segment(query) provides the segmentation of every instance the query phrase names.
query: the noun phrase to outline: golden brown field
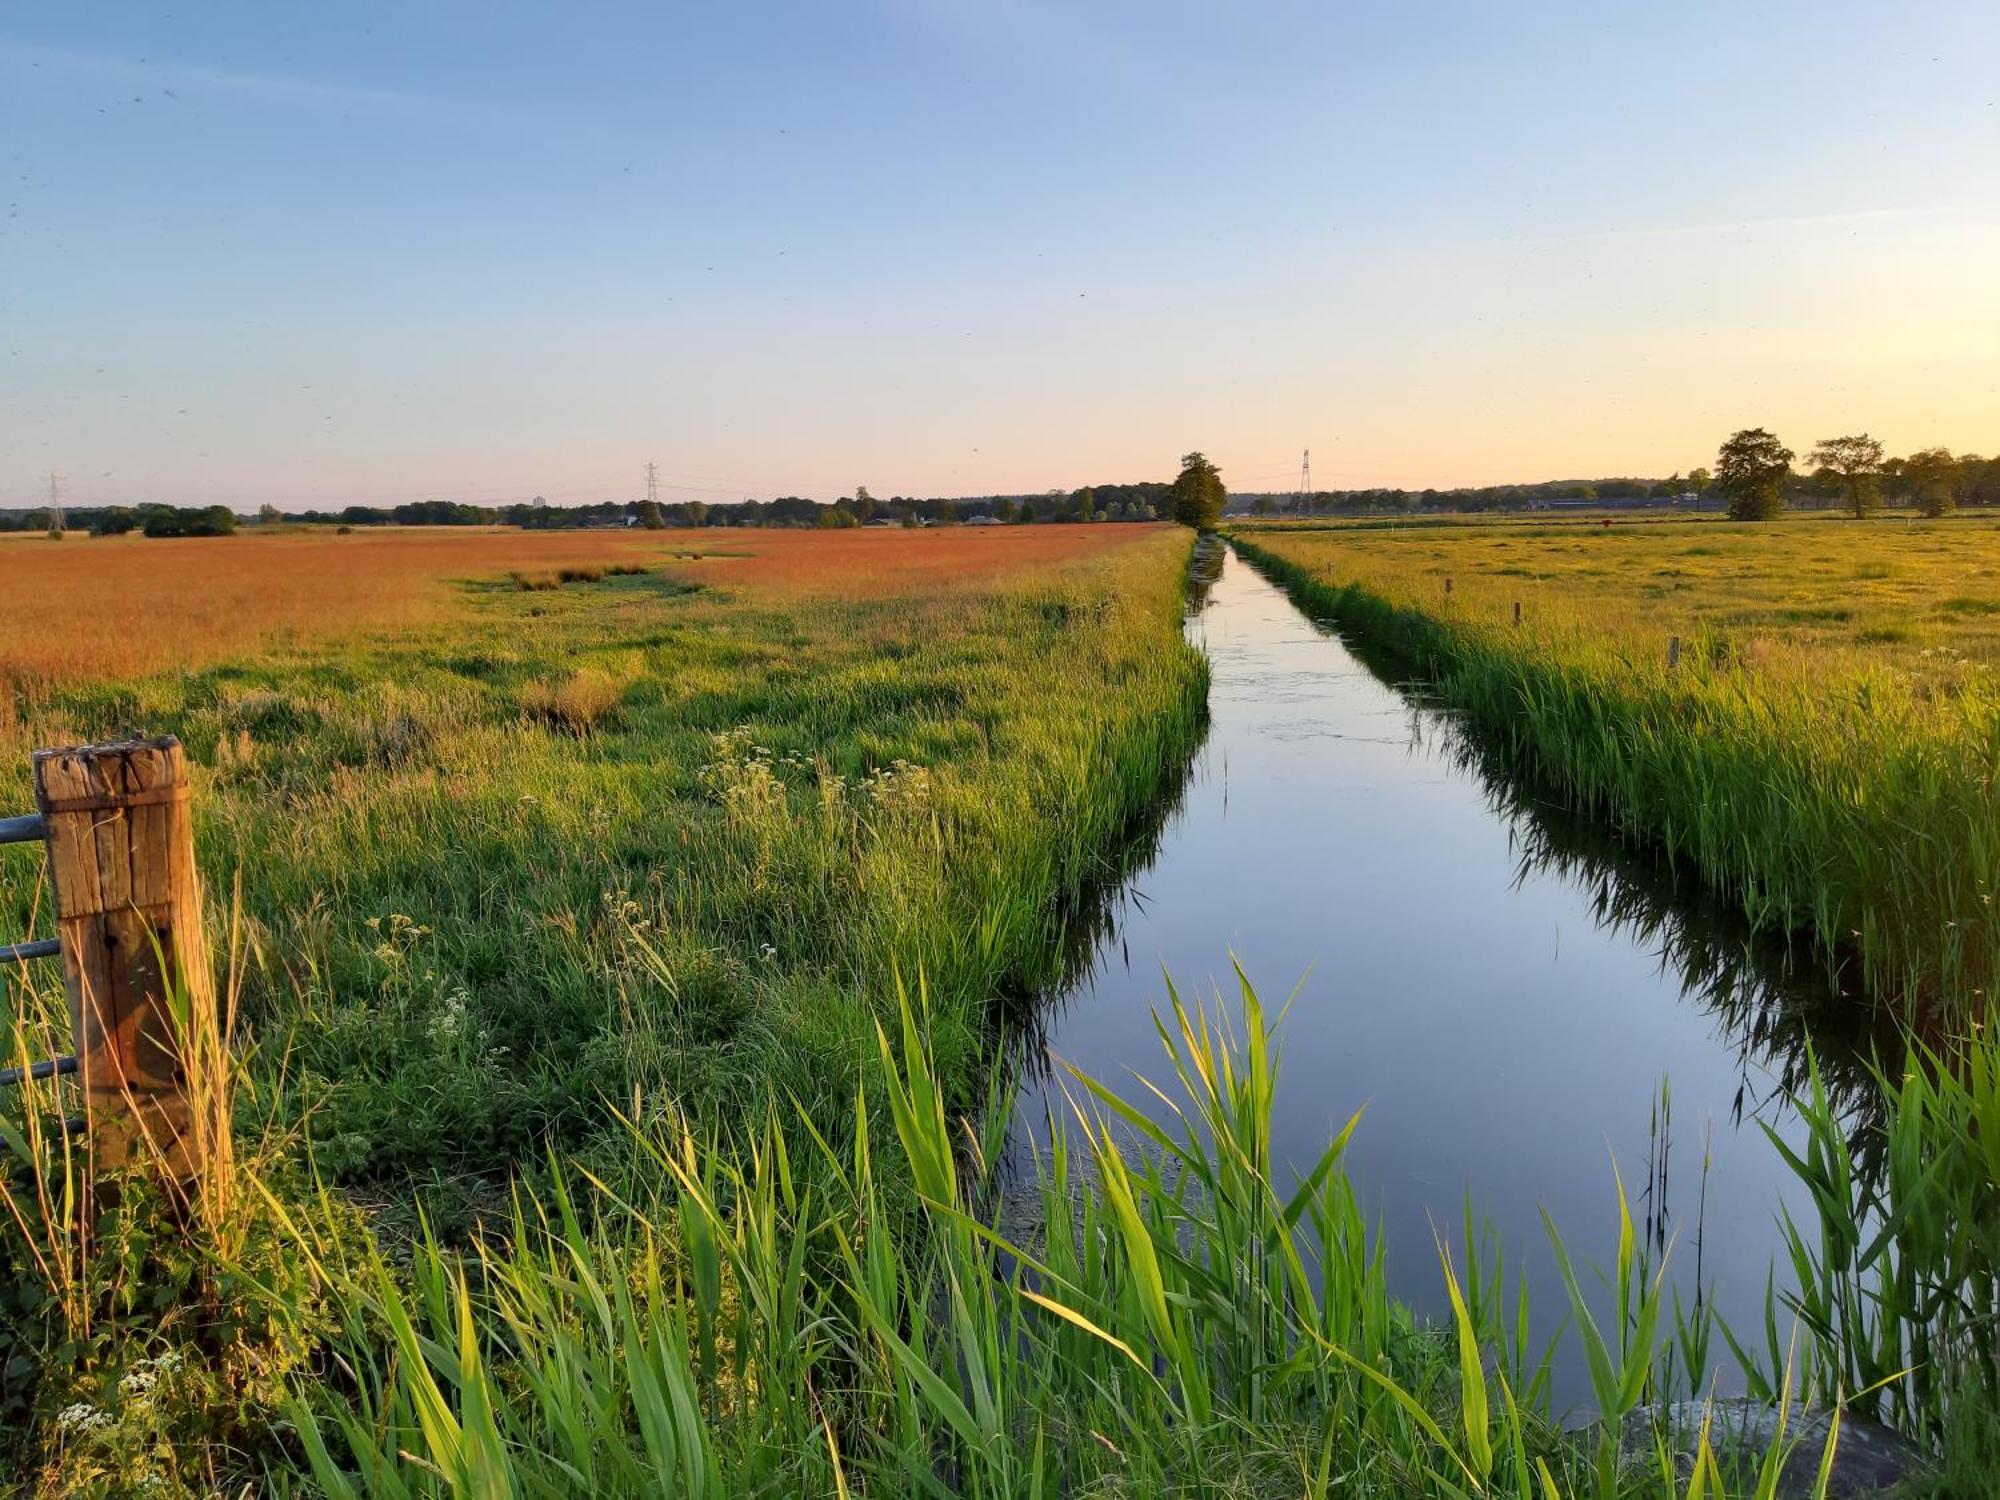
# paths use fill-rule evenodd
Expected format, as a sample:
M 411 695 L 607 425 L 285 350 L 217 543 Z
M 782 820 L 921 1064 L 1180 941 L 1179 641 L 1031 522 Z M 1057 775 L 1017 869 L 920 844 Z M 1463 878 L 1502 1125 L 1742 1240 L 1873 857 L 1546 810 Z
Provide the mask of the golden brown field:
M 970 579 L 1089 557 L 1158 529 L 1149 525 L 1105 525 L 1026 528 L 814 531 L 524 532 L 498 529 L 418 528 L 353 532 L 299 531 L 191 539 L 7 537 L 0 545 L 13 577 L 26 580 L 0 593 L 0 699 L 59 683 L 120 678 L 431 622 L 466 606 L 465 582 L 581 566 L 685 567 L 702 581 L 861 597 L 920 589 L 955 577 Z
M 957 579 L 978 580 L 1022 570 L 1035 571 L 1093 557 L 1166 529 L 1164 523 L 1103 523 L 1017 527 L 815 531 L 702 531 L 665 534 L 689 539 L 674 552 L 701 551 L 712 559 L 700 576 L 711 582 L 727 581 L 809 595 L 834 594 L 849 597 L 910 593 Z

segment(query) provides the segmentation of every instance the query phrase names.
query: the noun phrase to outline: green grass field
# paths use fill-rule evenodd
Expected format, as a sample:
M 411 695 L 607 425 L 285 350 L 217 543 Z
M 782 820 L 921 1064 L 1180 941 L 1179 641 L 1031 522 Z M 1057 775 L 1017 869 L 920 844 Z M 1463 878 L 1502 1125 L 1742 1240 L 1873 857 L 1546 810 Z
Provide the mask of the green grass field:
M 1857 524 L 1837 515 L 1814 514 L 1767 525 L 1735 524 L 1717 518 L 1583 517 L 1551 522 L 1512 518 L 1427 525 L 1309 523 L 1248 527 L 1243 534 L 1283 552 L 1330 565 L 1336 558 L 1415 598 L 1454 579 L 1454 600 L 1470 617 L 1523 600 L 1536 627 L 1561 621 L 1605 633 L 1634 650 L 1703 631 L 1733 641 L 1749 663 L 1767 672 L 1824 671 L 1829 660 L 1844 675 L 1885 667 L 1944 694 L 2000 664 L 2000 517 L 1967 515 L 1940 522 L 1893 516 Z
M 807 1098 L 845 1095 L 872 1043 L 873 1007 L 899 974 L 928 976 L 932 1041 L 961 1103 L 978 1080 L 997 1000 L 1034 994 L 1053 971 L 1067 898 L 1116 860 L 1121 836 L 1173 782 L 1196 734 L 1205 668 L 1178 637 L 1182 537 L 1158 532 L 1099 558 L 878 596 L 694 586 L 687 570 L 604 576 L 546 592 L 475 582 L 460 613 L 414 631 L 126 682 L 84 685 L 43 700 L 19 740 L 52 743 L 145 730 L 179 733 L 197 764 L 201 859 L 220 897 L 239 879 L 249 936 L 243 1015 L 261 1060 L 285 1071 L 281 1116 L 308 1131 L 322 1173 L 391 1192 L 415 1181 L 446 1230 L 550 1144 L 578 1146 L 636 1091 L 714 1119 L 775 1087 Z M 33 927 L 33 863 L 19 857 L 0 886 L 0 928 Z M 0 805 L 30 805 L 24 753 L 0 765 Z

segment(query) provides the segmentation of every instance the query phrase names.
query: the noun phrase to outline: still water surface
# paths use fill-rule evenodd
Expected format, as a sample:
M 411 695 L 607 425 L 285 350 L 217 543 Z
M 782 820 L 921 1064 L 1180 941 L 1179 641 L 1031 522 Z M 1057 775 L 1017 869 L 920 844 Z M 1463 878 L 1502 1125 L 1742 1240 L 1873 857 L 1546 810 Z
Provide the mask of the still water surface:
M 1189 635 L 1211 658 L 1211 728 L 1149 859 L 1111 900 L 1089 959 L 1044 1019 L 1049 1053 L 1136 1097 L 1130 1075 L 1170 1076 L 1150 1019 L 1169 972 L 1188 1000 L 1221 992 L 1233 1017 L 1233 954 L 1273 1013 L 1297 990 L 1283 1028 L 1273 1131 L 1278 1161 L 1306 1168 L 1359 1105 L 1367 1108 L 1346 1160 L 1362 1204 L 1387 1235 L 1392 1289 L 1428 1315 L 1446 1308 L 1434 1236 L 1457 1237 L 1466 1198 L 1525 1272 L 1544 1338 L 1567 1312 L 1539 1212 L 1548 1209 L 1574 1255 L 1607 1266 L 1615 1239 L 1614 1157 L 1641 1218 L 1665 1219 L 1671 1280 L 1690 1304 L 1699 1278 L 1725 1316 L 1752 1327 L 1779 1242 L 1780 1208 L 1809 1209 L 1757 1121 L 1792 1132 L 1782 1086 L 1802 1065 L 1803 1026 L 1836 1055 L 1854 1039 L 1821 1034 L 1830 1009 L 1824 977 L 1790 974 L 1783 955 L 1752 941 L 1721 903 L 1513 782 L 1449 717 L 1373 672 L 1339 636 L 1310 622 L 1277 588 L 1232 554 L 1190 607 Z M 1063 1100 L 1049 1074 L 1028 1074 L 1013 1143 L 1017 1162 Z M 1557 1385 L 1566 1402 L 1585 1390 L 1573 1339 Z M 1671 1085 L 1669 1145 L 1661 1171 L 1661 1085 Z

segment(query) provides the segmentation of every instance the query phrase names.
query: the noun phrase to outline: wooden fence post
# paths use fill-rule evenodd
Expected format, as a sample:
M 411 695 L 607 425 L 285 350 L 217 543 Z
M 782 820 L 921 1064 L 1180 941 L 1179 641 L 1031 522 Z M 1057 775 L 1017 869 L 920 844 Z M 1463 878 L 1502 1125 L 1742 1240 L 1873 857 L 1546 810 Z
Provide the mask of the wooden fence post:
M 1518 601 L 1514 601 L 1512 609 L 1512 614 L 1513 624 L 1516 628 L 1520 627 L 1522 620 L 1522 604 Z
M 1667 666 L 1670 671 L 1677 668 L 1680 661 L 1682 648 L 1681 639 L 1677 634 L 1669 638 L 1667 657 Z
M 42 751 L 32 756 L 37 799 L 43 817 L 78 1071 L 97 1169 L 150 1160 L 172 1179 L 183 1180 L 199 1170 L 202 1144 L 193 1125 L 186 1058 L 197 1027 L 215 1027 L 217 1014 L 194 856 L 186 765 L 180 742 L 170 737 Z M 177 1027 L 169 1002 L 185 1006 Z M 220 1048 L 198 1048 L 213 1057 Z

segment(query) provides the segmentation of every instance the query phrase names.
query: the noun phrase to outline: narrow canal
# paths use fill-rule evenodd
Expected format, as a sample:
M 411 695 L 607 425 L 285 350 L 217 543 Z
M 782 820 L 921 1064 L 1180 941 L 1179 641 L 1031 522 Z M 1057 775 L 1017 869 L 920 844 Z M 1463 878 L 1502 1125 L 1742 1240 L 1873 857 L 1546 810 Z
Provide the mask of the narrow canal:
M 1830 1004 L 1823 977 L 1789 974 L 1783 954 L 1753 940 L 1723 903 L 1521 786 L 1447 715 L 1376 673 L 1340 637 L 1308 620 L 1277 587 L 1232 553 L 1191 603 L 1187 631 L 1212 660 L 1211 729 L 1151 856 L 1110 901 L 1090 957 L 1044 1018 L 1048 1054 L 1127 1092 L 1134 1073 L 1165 1083 L 1166 1065 L 1150 1018 L 1169 972 L 1184 994 L 1234 1006 L 1233 954 L 1274 1014 L 1289 997 L 1273 1126 L 1278 1160 L 1308 1166 L 1358 1106 L 1367 1109 L 1345 1160 L 1363 1206 L 1382 1226 L 1393 1290 L 1425 1315 L 1446 1309 L 1436 1238 L 1458 1239 L 1467 1201 L 1525 1273 L 1543 1338 L 1568 1314 L 1540 1213 L 1547 1209 L 1577 1260 L 1609 1266 L 1616 1236 L 1614 1159 L 1643 1229 L 1671 1247 L 1668 1277 L 1689 1307 L 1700 1285 L 1737 1328 L 1760 1327 L 1767 1272 L 1781 1255 L 1780 1211 L 1810 1211 L 1759 1122 L 1791 1132 L 1784 1086 L 1801 1075 L 1807 1021 L 1835 1079 L 1858 1085 L 1855 1042 L 1824 1023 L 1861 1007 Z M 1017 1167 L 1064 1107 L 1056 1072 L 1031 1070 L 1022 1088 L 1013 1152 Z M 1578 1402 L 1586 1387 L 1573 1338 L 1558 1371 L 1558 1397 Z

